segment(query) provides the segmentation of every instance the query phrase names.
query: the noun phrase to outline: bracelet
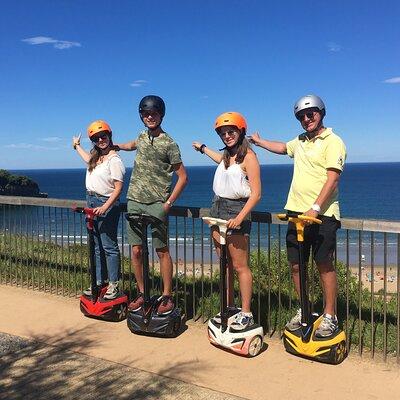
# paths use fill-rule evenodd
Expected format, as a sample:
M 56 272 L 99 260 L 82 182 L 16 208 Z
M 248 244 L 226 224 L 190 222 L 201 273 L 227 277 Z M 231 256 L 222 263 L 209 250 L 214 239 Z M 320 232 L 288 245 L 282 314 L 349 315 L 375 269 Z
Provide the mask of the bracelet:
M 79 144 L 80 146 L 80 142 L 76 143 L 73 145 L 74 150 L 76 150 L 76 148 Z
M 203 155 L 204 153 L 204 148 L 207 147 L 205 144 L 202 144 L 199 149 L 199 150 Z
M 172 206 L 173 203 L 169 200 L 166 200 L 166 204 L 169 204 L 167 205 Z

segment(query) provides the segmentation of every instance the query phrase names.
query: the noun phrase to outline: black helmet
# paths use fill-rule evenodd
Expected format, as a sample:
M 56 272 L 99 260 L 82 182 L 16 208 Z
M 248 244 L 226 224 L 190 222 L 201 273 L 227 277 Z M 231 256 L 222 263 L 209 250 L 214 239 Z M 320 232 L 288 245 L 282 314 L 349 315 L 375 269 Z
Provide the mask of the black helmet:
M 155 111 L 159 113 L 162 119 L 164 117 L 165 113 L 165 104 L 162 98 L 158 96 L 152 95 L 148 95 L 143 98 L 140 102 L 139 107 L 139 114 L 140 114 L 144 111 Z

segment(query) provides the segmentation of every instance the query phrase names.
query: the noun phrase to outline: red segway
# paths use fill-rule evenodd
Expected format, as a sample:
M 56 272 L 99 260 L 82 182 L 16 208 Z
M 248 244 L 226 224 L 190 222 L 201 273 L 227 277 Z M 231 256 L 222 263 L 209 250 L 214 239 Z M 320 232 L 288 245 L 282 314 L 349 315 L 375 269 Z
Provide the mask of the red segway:
M 90 296 L 82 294 L 80 298 L 80 309 L 83 314 L 88 317 L 103 319 L 109 321 L 121 321 L 126 318 L 127 310 L 128 298 L 126 294 L 121 291 L 116 298 L 111 300 L 104 299 L 104 295 L 107 290 L 107 286 L 100 287 L 97 285 L 96 276 L 96 267 L 94 249 L 94 237 L 93 235 L 95 215 L 92 208 L 73 207 L 73 211 L 85 214 L 88 237 L 89 255 L 89 261 L 91 280 L 91 289 L 92 295 Z

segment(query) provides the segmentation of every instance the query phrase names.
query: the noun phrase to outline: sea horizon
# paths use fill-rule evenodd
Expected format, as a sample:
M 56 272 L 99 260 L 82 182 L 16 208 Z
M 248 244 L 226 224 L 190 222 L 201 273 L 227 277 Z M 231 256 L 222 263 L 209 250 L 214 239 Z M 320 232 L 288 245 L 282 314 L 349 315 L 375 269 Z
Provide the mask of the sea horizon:
M 0 169 L 5 169 L 11 172 L 24 171 L 40 171 L 63 170 L 81 170 L 86 168 L 83 165 L 82 167 L 78 167 L 56 168 L 22 168 L 14 169 L 16 168 L 11 169 L 1 168 Z M 362 161 L 360 162 L 346 162 L 345 167 L 351 165 L 358 164 L 356 165 L 373 164 L 400 164 L 400 161 Z M 260 166 L 262 167 L 285 166 L 293 166 L 293 162 L 291 163 L 260 163 Z M 204 167 L 212 167 L 213 165 L 210 160 L 210 164 L 194 165 L 184 163 L 185 167 L 193 168 Z M 131 167 L 126 167 L 129 168 Z

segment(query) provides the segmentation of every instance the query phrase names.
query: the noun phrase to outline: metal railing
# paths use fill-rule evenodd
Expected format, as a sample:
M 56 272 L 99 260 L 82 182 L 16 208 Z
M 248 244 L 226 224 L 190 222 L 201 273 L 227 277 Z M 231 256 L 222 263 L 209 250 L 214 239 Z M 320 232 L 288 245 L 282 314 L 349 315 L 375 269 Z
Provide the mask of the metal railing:
M 342 227 L 338 234 L 337 248 L 335 260 L 339 286 L 337 312 L 346 332 L 348 348 L 362 356 L 381 357 L 385 360 L 394 359 L 400 364 L 400 222 L 374 220 L 342 219 Z M 85 222 L 83 216 L 72 211 L 71 206 L 85 206 L 85 201 L 0 196 L 0 283 L 66 296 L 78 296 L 89 283 Z M 218 276 L 219 264 L 212 245 L 209 228 L 201 221 L 201 216 L 207 215 L 209 209 L 186 207 L 172 207 L 169 219 L 169 244 L 174 266 L 174 290 L 175 300 L 189 319 L 204 322 L 217 311 L 219 305 L 218 286 Z M 250 264 L 254 279 L 252 309 L 256 320 L 263 325 L 269 336 L 280 336 L 285 324 L 298 306 L 286 258 L 285 241 L 285 225 L 270 213 L 252 212 L 253 223 L 250 241 Z M 132 295 L 135 290 L 135 282 L 131 267 L 131 256 L 125 233 L 125 218 L 121 217 L 118 234 L 121 253 L 121 286 Z M 323 307 L 323 298 L 315 265 L 311 264 L 309 269 L 310 281 L 310 296 L 313 309 L 320 312 Z M 159 293 L 161 289 L 158 259 L 150 242 L 151 289 L 155 293 Z M 236 283 L 236 301 L 238 301 L 238 287 Z

